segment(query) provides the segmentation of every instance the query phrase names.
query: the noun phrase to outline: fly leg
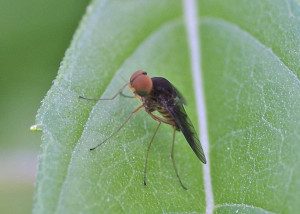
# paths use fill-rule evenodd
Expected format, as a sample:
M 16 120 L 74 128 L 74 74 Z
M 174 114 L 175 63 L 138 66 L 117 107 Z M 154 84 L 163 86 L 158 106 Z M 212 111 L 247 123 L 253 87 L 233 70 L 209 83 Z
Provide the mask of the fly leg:
M 113 132 L 110 136 L 100 143 L 94 147 L 92 148 L 90 148 L 90 150 L 94 150 L 95 149 L 106 142 L 108 140 L 112 137 L 119 131 L 120 131 L 121 128 L 124 127 L 125 124 L 129 121 L 131 117 L 143 107 L 145 106 L 142 105 L 140 106 L 139 106 L 129 114 L 129 115 L 126 119 L 121 125 L 120 127 Z
M 79 96 L 79 98 L 92 101 L 105 100 L 114 100 L 118 95 L 128 98 L 136 98 L 133 96 L 125 95 L 123 92 L 123 91 L 128 84 L 127 82 L 124 86 L 123 85 L 121 89 L 119 89 L 119 90 L 115 95 L 110 98 L 104 98 L 98 99 L 88 98 L 81 96 Z
M 152 144 L 154 138 L 161 124 L 161 121 L 157 121 L 159 122 L 157 127 L 156 128 L 154 133 L 148 146 L 146 156 L 144 168 L 144 184 L 146 187 L 147 183 L 147 174 L 146 176 L 147 172 L 147 167 L 148 159 L 150 148 Z
M 175 136 L 176 130 L 174 126 L 173 127 L 173 140 L 171 150 L 171 155 L 170 155 L 172 160 L 173 166 L 177 177 L 181 185 L 184 190 L 188 190 L 187 189 L 183 184 L 179 176 L 175 162 L 174 155 L 174 148 Z

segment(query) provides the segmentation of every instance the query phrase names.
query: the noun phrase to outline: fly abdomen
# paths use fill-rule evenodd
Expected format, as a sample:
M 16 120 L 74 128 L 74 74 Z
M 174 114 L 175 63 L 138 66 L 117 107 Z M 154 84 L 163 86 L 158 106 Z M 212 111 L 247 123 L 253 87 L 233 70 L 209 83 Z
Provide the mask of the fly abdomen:
M 175 121 L 172 115 L 164 108 L 159 107 L 158 109 L 157 107 L 157 111 L 162 115 L 162 117 L 172 124 L 176 125 L 176 130 L 177 128 L 177 126 Z

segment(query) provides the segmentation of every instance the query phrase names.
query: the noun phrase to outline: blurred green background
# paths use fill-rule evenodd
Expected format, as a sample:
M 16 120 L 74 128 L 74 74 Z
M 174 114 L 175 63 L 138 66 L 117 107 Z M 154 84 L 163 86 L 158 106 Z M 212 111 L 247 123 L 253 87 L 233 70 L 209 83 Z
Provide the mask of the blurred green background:
M 0 119 L 0 213 L 29 213 L 31 212 L 34 183 L 37 160 L 37 156 L 40 146 L 41 133 L 33 133 L 29 131 L 30 126 L 35 123 L 35 116 L 41 101 L 50 87 L 53 79 L 55 78 L 60 63 L 84 12 L 89 0 L 78 1 L 72 0 L 53 1 L 39 0 L 1 0 L 0 5 L 0 109 L 1 114 Z

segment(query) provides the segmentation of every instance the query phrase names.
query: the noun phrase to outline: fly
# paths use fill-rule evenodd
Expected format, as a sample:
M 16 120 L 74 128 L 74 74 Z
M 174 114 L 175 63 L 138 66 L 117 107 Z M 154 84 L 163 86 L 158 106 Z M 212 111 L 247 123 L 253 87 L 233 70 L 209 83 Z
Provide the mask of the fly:
M 206 163 L 206 159 L 202 148 L 194 127 L 193 126 L 184 108 L 185 100 L 176 88 L 166 79 L 162 77 L 154 77 L 150 78 L 145 71 L 140 70 L 133 73 L 130 79 L 130 82 L 124 85 L 112 98 L 100 100 L 112 100 L 119 95 L 127 97 L 131 97 L 123 94 L 123 91 L 127 85 L 131 89 L 135 97 L 141 100 L 142 104 L 132 111 L 123 123 L 107 138 L 99 144 L 89 150 L 93 150 L 103 144 L 112 137 L 129 121 L 132 116 L 143 108 L 158 124 L 148 145 L 147 150 L 144 168 L 144 185 L 147 185 L 147 171 L 148 155 L 154 138 L 161 124 L 164 123 L 173 127 L 173 134 L 171 152 L 171 157 L 174 169 L 179 182 L 184 190 L 188 189 L 183 184 L 179 176 L 174 157 L 174 149 L 175 135 L 176 131 L 181 131 L 183 134 L 186 140 L 195 154 L 201 162 Z M 152 113 L 155 111 L 160 112 L 160 117 Z M 84 97 L 80 96 L 80 98 L 92 100 Z

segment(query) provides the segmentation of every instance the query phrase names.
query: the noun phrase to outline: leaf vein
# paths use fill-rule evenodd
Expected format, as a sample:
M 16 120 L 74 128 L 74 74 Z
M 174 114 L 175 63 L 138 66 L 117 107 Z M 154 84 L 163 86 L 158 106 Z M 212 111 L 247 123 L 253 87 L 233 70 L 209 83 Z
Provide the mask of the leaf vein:
M 269 47 L 256 37 L 250 32 L 243 28 L 239 25 L 238 24 L 231 21 L 211 16 L 201 16 L 201 23 L 209 23 L 209 22 L 213 23 L 217 23 L 222 25 L 226 27 L 230 27 L 234 28 L 239 31 L 243 33 L 257 43 L 257 45 L 258 45 L 267 51 L 277 59 L 284 67 L 289 73 L 289 74 L 292 78 L 296 80 L 297 84 L 299 84 L 300 86 L 300 80 L 296 72 L 289 67 L 284 61 L 284 60 L 280 58 L 280 56 L 275 53 L 272 49 L 273 48 Z

